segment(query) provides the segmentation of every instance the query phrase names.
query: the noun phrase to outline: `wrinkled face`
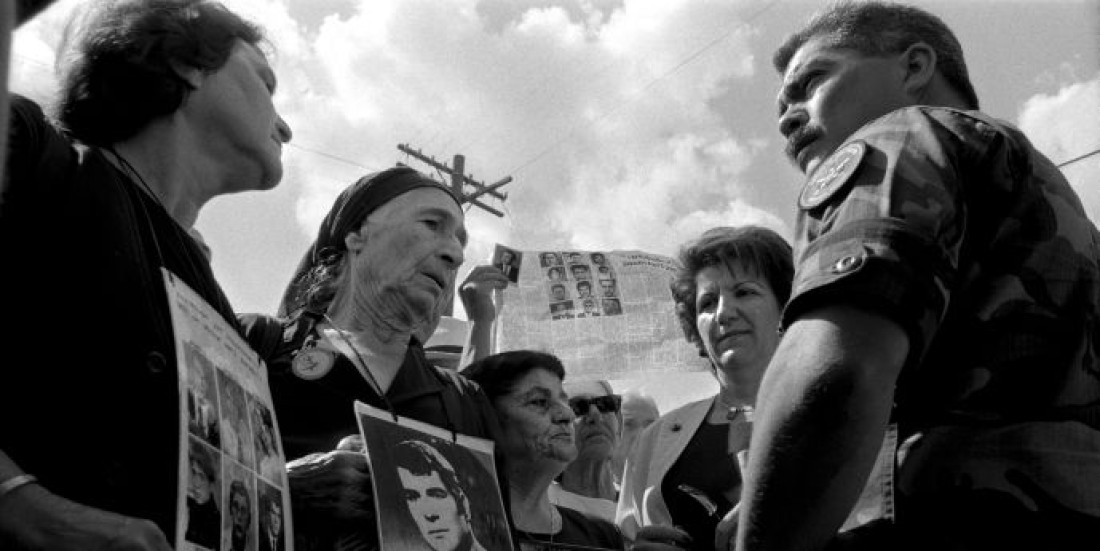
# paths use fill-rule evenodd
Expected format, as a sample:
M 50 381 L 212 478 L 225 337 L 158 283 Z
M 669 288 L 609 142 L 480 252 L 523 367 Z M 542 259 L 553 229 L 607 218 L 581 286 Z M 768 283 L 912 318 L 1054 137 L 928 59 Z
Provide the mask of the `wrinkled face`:
M 601 460 L 610 458 L 619 442 L 621 423 L 618 412 L 601 412 L 595 404 L 590 404 L 585 412 L 576 418 L 575 427 L 578 451 L 578 457 Z M 570 398 L 587 398 L 610 395 L 606 389 L 599 385 L 587 385 L 585 391 L 576 391 L 571 394 Z
M 622 460 L 628 455 L 634 443 L 641 432 L 658 418 L 658 411 L 655 404 L 651 401 L 628 395 L 624 400 L 622 407 L 622 427 L 621 439 L 617 454 Z
M 188 486 L 188 496 L 198 503 L 202 504 L 208 502 L 211 496 L 212 482 L 196 458 L 191 458 L 190 463 L 190 476 Z
M 546 369 L 536 368 L 531 370 L 518 380 L 508 394 L 499 397 L 494 401 L 503 429 L 502 447 L 507 458 L 511 461 L 519 463 L 531 463 L 559 472 L 578 455 L 574 440 L 573 415 L 562 387 L 562 380 Z
M 216 190 L 220 193 L 273 188 L 281 180 L 283 168 L 281 160 L 282 144 L 291 140 L 290 128 L 277 112 L 272 101 L 276 83 L 275 76 L 263 53 L 254 45 L 238 40 L 225 64 L 217 70 L 209 73 L 190 72 L 187 77 L 197 83 L 197 88 L 189 94 L 181 109 L 198 131 L 198 140 L 212 151 L 223 154 L 227 165 L 233 164 L 228 181 L 236 182 L 234 189 Z
M 352 295 L 357 307 L 400 325 L 418 327 L 429 323 L 433 329 L 439 320 L 441 302 L 448 296 L 458 270 L 464 259 L 463 250 L 467 240 L 463 211 L 444 190 L 422 187 L 399 195 L 370 214 L 358 231 L 347 234 L 345 241 L 350 257 Z
M 432 471 L 429 475 L 423 476 L 412 474 L 409 470 L 399 467 L 398 472 L 403 488 L 403 495 L 409 510 L 426 542 L 436 551 L 453 551 L 464 538 L 466 523 L 462 522 L 456 497 L 449 492 L 437 471 Z
M 828 48 L 820 37 L 807 41 L 789 61 L 778 97 L 779 129 L 788 142 L 786 153 L 807 176 L 854 132 L 867 123 L 892 111 L 912 103 L 903 87 L 904 71 L 896 56 L 868 57 L 849 49 Z
M 764 372 L 778 344 L 781 306 L 767 282 L 755 272 L 735 263 L 728 270 L 725 265 L 709 266 L 699 271 L 695 276 L 696 290 L 696 326 L 722 385 L 738 385 L 754 396 Z

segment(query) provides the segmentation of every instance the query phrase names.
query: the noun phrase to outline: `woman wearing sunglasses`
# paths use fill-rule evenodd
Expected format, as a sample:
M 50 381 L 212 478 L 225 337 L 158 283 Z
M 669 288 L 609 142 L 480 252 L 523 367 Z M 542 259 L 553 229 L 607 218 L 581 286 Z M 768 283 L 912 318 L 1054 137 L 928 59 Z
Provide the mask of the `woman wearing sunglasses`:
M 709 230 L 680 250 L 681 269 L 671 286 L 676 304 L 676 312 L 687 339 L 698 347 L 701 356 L 708 358 L 719 385 L 718 395 L 685 405 L 663 416 L 641 434 L 627 460 L 616 513 L 617 523 L 627 538 L 635 541 L 635 549 L 657 550 L 667 547 L 713 551 L 715 526 L 739 501 L 743 460 L 749 442 L 751 417 L 760 381 L 779 341 L 780 313 L 790 294 L 793 275 L 791 246 L 775 232 L 761 227 L 747 226 L 735 228 L 722 227 Z
M 578 454 L 577 458 L 569 464 L 559 478 L 559 482 L 550 487 L 550 498 L 556 504 L 590 513 L 610 522 L 614 521 L 617 496 L 616 477 L 612 469 L 612 459 L 620 441 L 622 424 L 621 408 L 622 397 L 613 393 L 609 382 L 602 380 L 575 381 L 565 382 L 564 388 L 569 397 L 569 404 L 575 416 L 574 424 Z

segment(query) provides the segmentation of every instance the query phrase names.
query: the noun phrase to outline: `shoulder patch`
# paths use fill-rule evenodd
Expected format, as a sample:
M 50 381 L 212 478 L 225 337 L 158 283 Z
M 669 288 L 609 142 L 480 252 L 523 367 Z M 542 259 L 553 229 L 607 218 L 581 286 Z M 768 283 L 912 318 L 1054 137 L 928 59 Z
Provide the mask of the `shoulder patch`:
M 801 209 L 808 210 L 818 207 L 835 194 L 838 190 L 842 189 L 860 165 L 866 152 L 866 146 L 864 142 L 856 140 L 847 144 L 829 156 L 811 175 L 799 196 L 799 205 Z

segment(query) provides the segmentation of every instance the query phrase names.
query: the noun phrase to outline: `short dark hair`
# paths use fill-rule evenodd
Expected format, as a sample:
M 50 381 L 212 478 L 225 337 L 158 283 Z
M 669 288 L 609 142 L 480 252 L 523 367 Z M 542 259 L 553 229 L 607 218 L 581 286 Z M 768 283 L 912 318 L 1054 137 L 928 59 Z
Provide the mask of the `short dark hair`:
M 131 137 L 153 120 L 177 111 L 194 87 L 177 72 L 177 66 L 189 67 L 211 73 L 224 66 L 238 40 L 255 45 L 264 38 L 260 28 L 230 11 L 220 3 L 207 0 L 113 0 L 89 5 L 90 13 L 80 22 L 71 22 L 66 32 L 61 69 L 61 97 L 58 110 L 58 120 L 73 137 L 87 144 L 106 146 Z
M 469 518 L 469 512 L 467 498 L 461 484 L 459 477 L 454 468 L 437 450 L 429 444 L 418 440 L 406 440 L 397 444 L 393 449 L 392 457 L 395 467 L 406 469 L 415 476 L 430 476 L 432 472 L 437 472 L 448 492 L 455 500 L 463 517 Z
M 464 376 L 480 385 L 490 400 L 494 401 L 512 391 L 516 381 L 535 369 L 545 369 L 561 379 L 565 379 L 565 369 L 559 358 L 549 353 L 531 350 L 514 350 L 491 355 L 474 362 L 461 371 Z
M 979 100 L 969 77 L 961 45 L 956 36 L 940 18 L 920 8 L 883 1 L 843 1 L 835 2 L 813 16 L 806 26 L 788 37 L 773 55 L 773 66 L 781 73 L 785 73 L 790 60 L 801 47 L 812 39 L 822 37 L 829 47 L 855 50 L 865 56 L 881 56 L 900 53 L 913 44 L 920 42 L 928 44 L 936 53 L 938 71 L 956 91 L 960 93 L 970 109 L 979 109 Z
M 679 256 L 680 268 L 670 287 L 675 303 L 676 315 L 687 340 L 697 346 L 701 356 L 707 357 L 704 344 L 696 326 L 697 309 L 695 304 L 696 286 L 695 276 L 707 267 L 738 265 L 755 272 L 764 279 L 782 308 L 790 297 L 794 273 L 791 245 L 773 230 L 757 226 L 748 225 L 737 227 L 717 227 L 706 231 L 698 238 L 687 243 L 680 249 Z
M 591 282 L 588 280 L 582 280 L 577 282 L 576 286 L 578 290 L 583 286 L 587 287 L 591 290 Z

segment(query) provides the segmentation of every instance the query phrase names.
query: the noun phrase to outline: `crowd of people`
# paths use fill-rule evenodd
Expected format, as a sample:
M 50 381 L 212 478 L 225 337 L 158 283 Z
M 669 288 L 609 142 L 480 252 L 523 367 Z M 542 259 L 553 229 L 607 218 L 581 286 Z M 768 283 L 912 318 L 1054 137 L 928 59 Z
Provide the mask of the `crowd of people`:
M 271 102 L 277 79 L 268 62 L 262 29 L 211 0 L 114 0 L 91 4 L 64 39 L 61 102 L 50 117 L 30 99 L 8 93 L 1 102 L 0 252 L 11 320 L 0 341 L 7 352 L 0 403 L 0 549 L 168 551 L 185 525 L 187 541 L 209 548 L 284 548 L 280 490 L 218 470 L 208 445 L 227 447 L 269 479 L 287 478 L 296 549 L 373 549 L 379 546 L 370 467 L 352 410 L 356 400 L 444 430 L 494 442 L 496 471 L 512 540 L 525 549 L 749 550 L 762 549 L 1089 549 L 1100 528 L 1100 235 L 1065 178 L 1018 130 L 981 112 L 958 40 L 941 19 L 919 8 L 884 2 L 842 2 L 825 8 L 777 49 L 779 127 L 791 159 L 806 175 L 793 245 L 771 230 L 753 226 L 711 228 L 682 247 L 671 291 L 684 336 L 710 364 L 718 394 L 660 415 L 651 397 L 619 394 L 606 381 L 572 381 L 560 359 L 547 351 L 492 351 L 493 293 L 516 279 L 496 266 L 477 266 L 457 285 L 467 239 L 461 197 L 407 166 L 366 175 L 340 193 L 293 275 L 275 315 L 235 312 L 210 270 L 209 252 L 192 228 L 202 206 L 217 195 L 272 188 L 282 179 L 281 148 L 293 135 Z M 193 385 L 181 391 L 162 268 L 186 283 L 253 347 L 267 367 L 273 411 L 228 388 L 195 355 Z M 410 440 L 399 469 L 409 510 L 428 547 L 441 551 L 484 550 L 458 470 L 437 452 Z M 423 351 L 457 289 L 472 325 L 460 371 L 433 366 Z M 3 38 L 50 2 L 0 3 Z M 213 400 L 268 432 L 250 446 L 237 426 L 214 423 Z M 184 526 L 177 516 L 181 429 L 191 437 Z M 539 258 L 548 278 L 561 278 L 563 262 L 552 255 Z M 275 418 L 287 467 L 278 470 Z M 219 483 L 230 489 L 226 500 L 212 494 Z M 75 419 L 102 430 L 72 430 Z M 877 485 L 884 457 L 889 481 Z M 179 422 L 181 394 L 190 419 Z

